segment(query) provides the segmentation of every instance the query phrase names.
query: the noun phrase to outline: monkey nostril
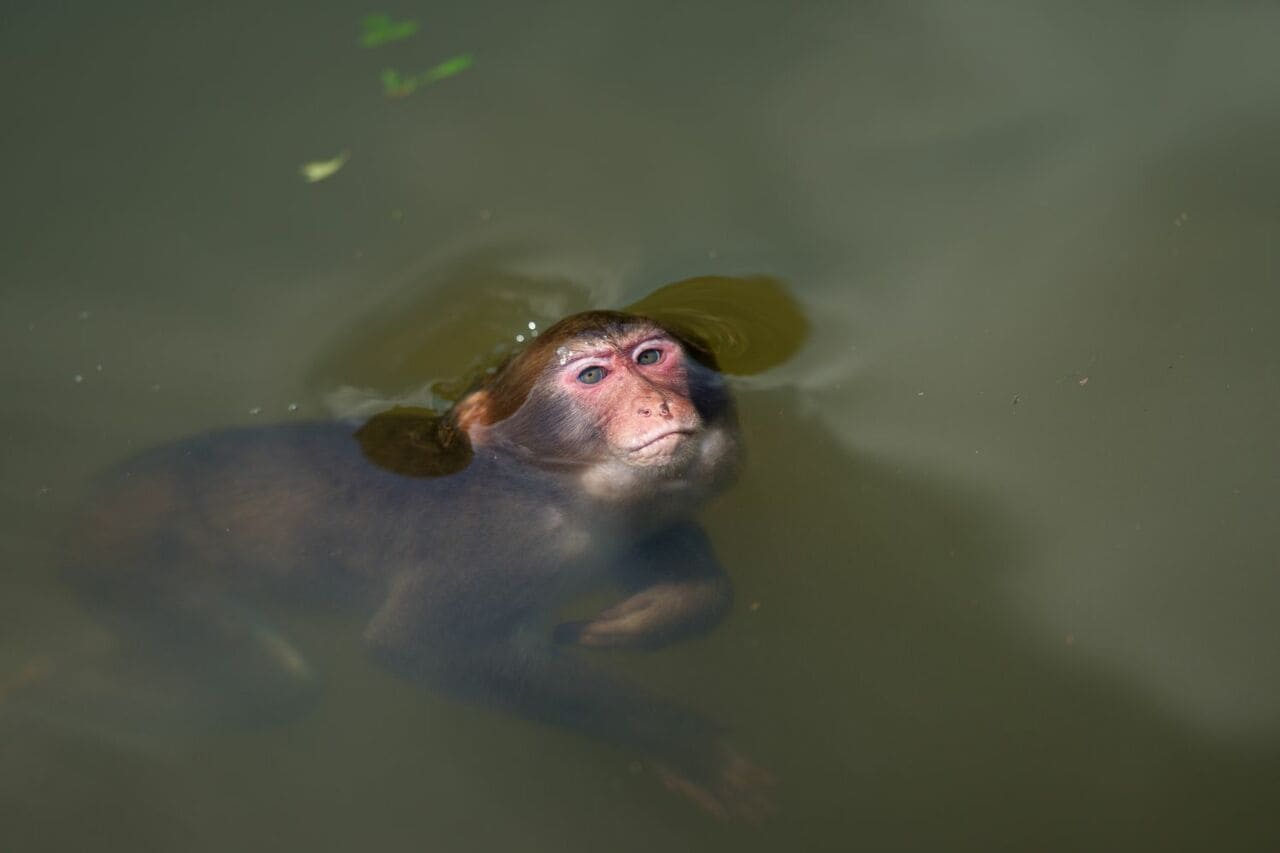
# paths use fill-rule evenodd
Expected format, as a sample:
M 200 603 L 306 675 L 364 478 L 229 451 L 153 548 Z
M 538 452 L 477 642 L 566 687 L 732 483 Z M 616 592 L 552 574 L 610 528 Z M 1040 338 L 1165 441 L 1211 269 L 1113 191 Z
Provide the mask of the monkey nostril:
M 668 403 L 664 401 L 660 404 L 659 411 L 662 416 L 667 418 L 671 417 L 671 411 Z
M 637 412 L 642 416 L 647 417 L 651 415 L 651 410 L 647 407 L 640 407 Z

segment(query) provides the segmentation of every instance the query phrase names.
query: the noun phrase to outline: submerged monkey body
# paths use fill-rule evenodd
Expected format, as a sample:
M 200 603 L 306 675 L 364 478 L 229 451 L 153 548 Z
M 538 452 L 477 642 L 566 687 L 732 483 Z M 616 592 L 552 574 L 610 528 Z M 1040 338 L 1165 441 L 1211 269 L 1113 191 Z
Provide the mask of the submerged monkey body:
M 583 496 L 580 471 L 546 472 L 499 451 L 480 449 L 465 470 L 440 478 L 406 477 L 369 464 L 352 436 L 355 427 L 339 422 L 224 429 L 147 452 L 102 476 L 76 541 L 73 571 L 92 587 L 117 585 L 139 575 L 156 585 L 215 579 L 236 593 L 379 603 L 398 576 L 418 574 L 450 603 L 437 618 L 451 630 L 473 630 L 478 622 L 507 622 L 514 630 L 524 619 L 547 614 L 551 605 L 600 588 L 618 557 L 663 524 L 679 520 L 661 498 L 647 511 L 604 505 Z M 539 589 L 536 600 L 513 600 L 509 592 L 515 585 Z M 467 565 L 466 584 L 451 584 L 450 572 L 454 565 Z M 538 583 L 514 584 L 511 574 L 535 575 Z
M 383 664 L 455 696 L 590 734 L 649 756 L 669 786 L 719 815 L 758 816 L 766 807 L 767 776 L 729 748 L 717 723 L 619 678 L 593 660 L 585 649 L 656 648 L 708 631 L 728 612 L 732 590 L 705 534 L 692 520 L 698 506 L 734 479 L 740 456 L 735 408 L 706 350 L 643 318 L 612 312 L 587 312 L 556 323 L 441 419 L 405 417 L 405 409 L 383 413 L 359 429 L 339 422 L 222 430 L 145 453 L 105 477 L 76 534 L 71 571 L 91 604 L 119 629 L 123 649 L 157 670 L 207 676 L 211 698 L 261 705 L 289 692 L 308 668 L 261 612 L 262 602 L 325 597 L 357 612 L 366 648 Z M 606 587 L 620 591 L 623 599 L 586 621 L 555 623 L 560 612 L 579 595 Z

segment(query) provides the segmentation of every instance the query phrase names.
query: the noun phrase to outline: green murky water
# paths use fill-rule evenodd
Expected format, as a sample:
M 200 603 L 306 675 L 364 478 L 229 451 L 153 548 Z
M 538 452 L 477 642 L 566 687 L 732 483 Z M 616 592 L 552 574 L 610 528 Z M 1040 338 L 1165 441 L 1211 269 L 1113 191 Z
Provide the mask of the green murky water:
M 230 4 L 198 11 L 165 5 L 13 4 L 0 14 L 5 178 L 1 280 L 0 676 L 0 849 L 9 850 L 1270 850 L 1280 836 L 1280 637 L 1275 628 L 1280 542 L 1280 259 L 1280 8 L 1263 3 L 686 4 L 402 4 L 388 11 L 347 4 Z M 717 824 L 665 792 L 622 751 L 439 699 L 370 665 L 340 617 L 299 609 L 290 623 L 325 667 L 329 688 L 315 712 L 287 726 L 214 735 L 160 750 L 70 727 L 16 711 L 15 687 L 55 651 L 94 641 L 94 629 L 55 575 L 61 531 L 90 474 L 134 451 L 211 427 L 345 413 L 463 375 L 522 330 L 582 307 L 628 305 L 677 278 L 755 274 L 784 278 L 811 328 L 802 348 L 782 364 L 735 379 L 751 460 L 742 482 L 706 512 L 707 526 L 739 589 L 734 616 L 707 642 L 621 661 L 622 669 L 729 722 L 741 747 L 779 776 L 778 815 L 759 829 Z M 420 23 L 413 37 L 363 49 L 359 21 L 376 10 Z M 473 65 L 397 98 L 384 94 L 383 69 L 421 75 L 465 53 Z M 338 171 L 309 184 L 298 169 L 345 153 Z

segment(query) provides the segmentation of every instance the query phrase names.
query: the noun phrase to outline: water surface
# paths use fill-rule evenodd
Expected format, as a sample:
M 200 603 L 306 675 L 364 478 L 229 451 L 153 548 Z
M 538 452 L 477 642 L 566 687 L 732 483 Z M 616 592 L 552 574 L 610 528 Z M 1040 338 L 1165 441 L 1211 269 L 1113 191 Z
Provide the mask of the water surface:
M 157 751 L 0 710 L 0 845 L 7 849 L 229 850 L 471 849 L 1266 850 L 1280 834 L 1280 671 L 1278 540 L 1280 145 L 1280 9 L 1261 2 L 909 4 L 409 4 L 388 11 L 421 22 L 417 36 L 369 51 L 357 44 L 363 5 L 225 3 L 202 11 L 164 5 L 12 4 L 0 15 L 6 180 L 0 265 L 3 473 L 0 489 L 0 673 L 14 673 L 95 630 L 56 576 L 61 530 L 91 474 L 141 448 L 218 426 L 316 417 L 457 376 L 523 327 L 582 307 L 629 305 L 666 282 L 697 275 L 769 274 L 785 279 L 813 326 L 806 346 L 784 365 L 735 381 L 752 461 L 742 482 L 707 512 L 707 525 L 739 588 L 735 615 L 709 640 L 621 666 L 731 723 L 739 744 L 779 775 L 778 816 L 759 829 L 715 824 L 630 768 L 635 756 L 526 723 L 450 704 L 364 661 L 352 626 L 328 613 L 298 612 L 296 629 L 326 663 L 330 689 L 314 712 L 288 726 L 213 735 Z M 399 100 L 383 97 L 381 69 L 423 70 L 466 51 L 475 65 Z M 328 180 L 306 184 L 297 167 L 349 151 L 349 161 Z

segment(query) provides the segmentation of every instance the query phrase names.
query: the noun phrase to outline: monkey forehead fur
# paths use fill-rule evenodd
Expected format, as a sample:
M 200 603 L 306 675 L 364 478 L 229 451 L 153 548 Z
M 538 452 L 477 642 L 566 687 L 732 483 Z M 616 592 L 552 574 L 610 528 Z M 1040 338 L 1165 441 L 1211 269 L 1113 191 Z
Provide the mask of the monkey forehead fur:
M 533 362 L 539 365 L 556 364 L 562 366 L 578 352 L 594 349 L 617 348 L 636 343 L 650 336 L 666 337 L 679 344 L 686 355 L 711 368 L 716 368 L 710 352 L 648 318 L 610 310 L 587 311 L 562 319 L 539 334 L 516 360 Z

